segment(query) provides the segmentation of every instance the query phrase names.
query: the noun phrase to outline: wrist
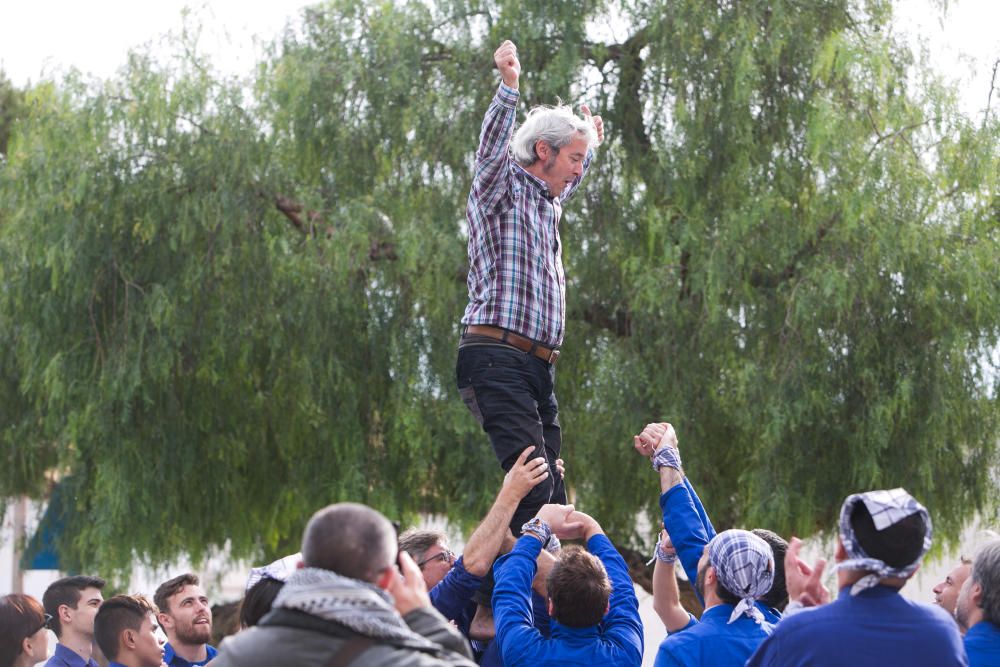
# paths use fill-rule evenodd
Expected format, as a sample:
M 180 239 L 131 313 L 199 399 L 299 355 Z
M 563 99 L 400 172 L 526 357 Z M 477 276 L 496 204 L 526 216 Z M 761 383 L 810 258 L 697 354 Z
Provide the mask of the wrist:
M 542 543 L 543 547 L 547 546 L 550 540 L 552 533 L 550 526 L 543 520 L 538 517 L 535 517 L 522 525 L 522 536 L 529 535 Z

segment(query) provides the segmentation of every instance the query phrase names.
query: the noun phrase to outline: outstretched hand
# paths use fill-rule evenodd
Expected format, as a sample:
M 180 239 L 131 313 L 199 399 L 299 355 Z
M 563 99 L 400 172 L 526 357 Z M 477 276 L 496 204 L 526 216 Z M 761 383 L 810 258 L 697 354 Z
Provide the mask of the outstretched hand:
M 528 457 L 536 448 L 532 446 L 525 449 L 505 476 L 503 483 L 503 490 L 516 497 L 519 502 L 537 485 L 547 478 L 549 474 L 547 460 L 543 457 L 537 457 L 528 461 Z
M 597 142 L 599 146 L 603 142 L 604 138 L 604 126 L 602 116 L 593 116 L 588 105 L 584 104 L 580 107 L 584 118 L 594 126 L 597 136 Z
M 521 67 L 517 55 L 517 49 L 512 41 L 506 39 L 497 49 L 494 54 L 494 62 L 501 75 L 504 85 L 517 89 Z
M 822 583 L 822 576 L 827 560 L 820 557 L 812 568 L 799 557 L 803 542 L 794 536 L 790 541 L 785 557 L 785 577 L 789 600 L 797 601 L 808 607 L 823 605 L 830 601 L 830 593 Z
M 547 504 L 541 507 L 536 515 L 540 519 L 546 523 L 554 534 L 561 539 L 574 539 L 580 535 L 584 527 L 580 520 L 587 515 L 575 512 L 574 505 Z

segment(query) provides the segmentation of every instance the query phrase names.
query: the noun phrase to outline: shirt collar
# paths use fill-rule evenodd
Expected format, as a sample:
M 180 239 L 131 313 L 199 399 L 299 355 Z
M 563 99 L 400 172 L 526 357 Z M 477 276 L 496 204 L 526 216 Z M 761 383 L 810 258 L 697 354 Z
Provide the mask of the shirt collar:
M 89 661 L 85 661 L 79 654 L 61 643 L 57 643 L 53 656 L 57 660 L 70 667 L 97 667 L 97 663 L 92 657 Z
M 554 619 L 550 619 L 550 628 L 552 637 L 565 639 L 572 638 L 585 639 L 592 638 L 596 638 L 600 636 L 600 625 L 589 626 L 581 628 L 569 627 L 561 624 Z
M 536 187 L 541 195 L 546 198 L 551 199 L 555 198 L 550 193 L 548 184 L 543 180 L 530 173 L 519 164 L 515 162 L 512 162 L 515 173 L 519 173 L 528 183 Z
M 217 655 L 217 650 L 210 645 L 206 645 L 206 660 L 195 662 L 190 662 L 183 658 L 176 655 L 169 641 L 164 647 L 164 655 L 163 662 L 170 667 L 190 667 L 204 665 Z

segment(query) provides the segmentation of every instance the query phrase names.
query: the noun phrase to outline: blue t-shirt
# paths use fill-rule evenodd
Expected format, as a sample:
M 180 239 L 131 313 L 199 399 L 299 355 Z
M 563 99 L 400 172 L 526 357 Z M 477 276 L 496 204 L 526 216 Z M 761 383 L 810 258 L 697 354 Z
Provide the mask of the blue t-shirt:
M 995 667 L 1000 666 L 1000 627 L 987 621 L 982 621 L 970 628 L 965 636 L 964 643 L 970 667 Z
M 850 586 L 845 586 L 835 601 L 824 606 L 808 609 L 789 617 L 785 617 L 747 663 L 747 667 L 804 667 L 808 665 L 823 665 L 827 667 L 886 667 L 892 665 L 904 665 L 908 667 L 966 667 L 968 663 L 956 623 L 944 610 L 936 606 L 913 602 L 901 596 L 896 588 L 879 585 L 854 595 L 850 595 Z
M 57 643 L 53 656 L 45 663 L 45 667 L 98 667 L 98 663 L 92 657 L 86 661 L 77 653 L 60 643 Z
M 654 667 L 669 667 L 680 666 L 727 667 L 744 664 L 757 648 L 773 631 L 774 626 L 768 622 L 759 623 L 744 614 L 732 623 L 727 623 L 735 607 L 730 604 L 719 604 L 705 611 L 699 622 L 695 623 L 693 618 L 683 630 L 669 634 L 660 645 Z
M 217 655 L 217 650 L 210 645 L 206 645 L 207 654 L 205 660 L 194 662 L 190 662 L 180 656 L 176 655 L 170 643 L 169 642 L 164 645 L 164 655 L 163 662 L 169 667 L 199 667 L 203 666 L 211 660 Z
M 533 624 L 531 601 L 531 583 L 536 571 L 536 559 L 542 547 L 541 542 L 532 536 L 521 536 L 510 553 L 502 557 L 494 564 L 495 586 L 492 599 L 497 638 L 505 667 L 581 665 L 608 667 L 637 667 L 641 664 L 643 649 L 643 631 L 633 584 L 628 574 L 627 565 L 606 536 L 599 534 L 588 540 L 587 549 L 604 563 L 612 586 L 608 612 L 599 624 L 583 628 L 573 628 L 562 625 L 554 617 L 550 622 L 551 637 L 547 639 Z

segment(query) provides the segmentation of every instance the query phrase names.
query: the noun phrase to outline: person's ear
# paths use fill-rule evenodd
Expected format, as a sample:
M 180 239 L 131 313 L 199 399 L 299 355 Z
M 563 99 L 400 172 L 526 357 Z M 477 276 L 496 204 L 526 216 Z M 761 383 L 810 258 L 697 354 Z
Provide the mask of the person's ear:
M 970 586 L 969 595 L 970 599 L 976 608 L 982 608 L 983 589 L 980 583 L 974 583 Z
M 35 657 L 35 651 L 33 646 L 33 642 L 31 641 L 32 637 L 27 637 L 22 640 L 21 652 L 26 655 L 30 657 Z
M 165 632 L 168 627 L 173 628 L 173 621 L 169 614 L 161 611 L 157 615 L 157 620 Z
M 535 144 L 534 149 L 535 153 L 542 162 L 549 160 L 551 152 L 551 146 L 546 142 L 542 140 L 538 140 Z
M 71 623 L 72 619 L 71 609 L 68 605 L 62 604 L 64 605 L 59 605 L 56 611 L 56 614 L 60 621 L 60 625 L 65 625 Z
M 835 554 L 835 561 L 841 562 L 848 559 L 848 555 L 843 543 L 842 539 L 838 536 L 836 549 Z
M 375 582 L 375 585 L 384 590 L 388 589 L 395 577 L 400 576 L 395 566 L 389 566 L 383 570 Z

